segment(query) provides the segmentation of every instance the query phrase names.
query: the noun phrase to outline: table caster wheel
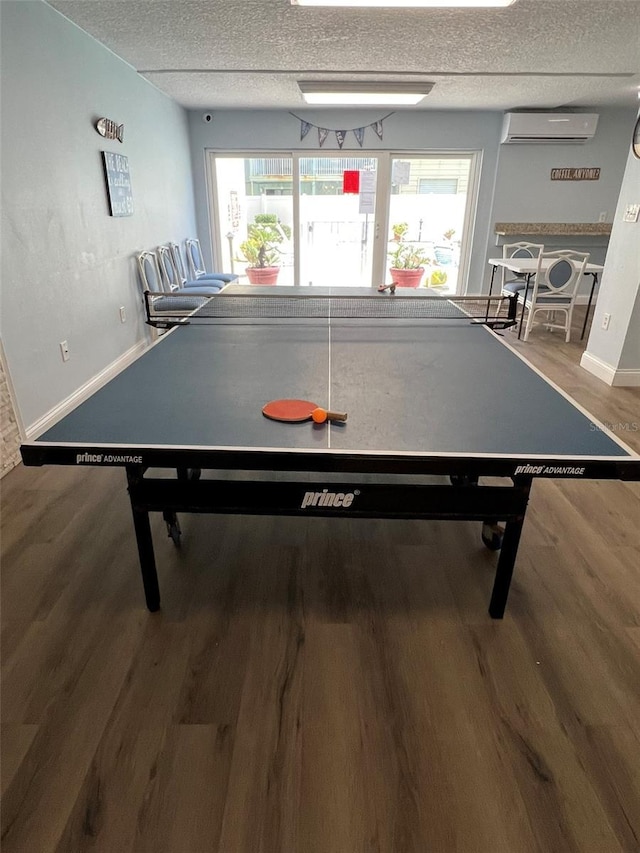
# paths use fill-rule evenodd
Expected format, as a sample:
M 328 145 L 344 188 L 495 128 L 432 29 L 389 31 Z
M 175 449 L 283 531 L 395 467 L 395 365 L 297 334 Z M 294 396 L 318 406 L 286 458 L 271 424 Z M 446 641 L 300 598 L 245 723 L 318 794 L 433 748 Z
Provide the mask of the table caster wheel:
M 168 536 L 173 540 L 175 546 L 179 547 L 181 543 L 181 530 L 179 525 L 177 521 L 173 524 L 167 525 L 168 532 Z
M 169 511 L 165 511 L 163 514 L 167 529 L 167 534 L 173 541 L 176 546 L 179 547 L 181 540 L 181 529 L 176 513 Z
M 498 551 L 502 546 L 504 530 L 501 526 L 495 523 L 484 522 L 482 526 L 482 540 L 484 544 L 489 550 Z

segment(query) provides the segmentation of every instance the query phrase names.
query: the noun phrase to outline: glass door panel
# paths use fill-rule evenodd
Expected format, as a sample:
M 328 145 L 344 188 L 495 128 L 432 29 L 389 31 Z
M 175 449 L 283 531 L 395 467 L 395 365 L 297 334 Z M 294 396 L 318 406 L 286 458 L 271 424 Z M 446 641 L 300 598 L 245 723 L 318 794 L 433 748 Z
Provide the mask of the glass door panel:
M 240 283 L 246 284 L 265 277 L 262 271 L 267 267 L 278 269 L 266 283 L 294 284 L 293 211 L 293 181 L 292 172 L 293 160 L 291 156 L 239 156 L 215 155 L 216 217 L 221 272 L 234 272 L 240 276 Z
M 377 166 L 377 157 L 350 157 L 334 156 L 299 157 L 299 228 L 300 284 L 322 286 L 372 286 Z M 343 194 L 343 175 L 346 170 L 373 173 L 370 183 L 360 175 L 360 193 Z
M 422 250 L 428 259 L 420 286 L 436 287 L 439 293 L 457 293 L 463 284 L 459 279 L 460 260 L 467 210 L 472 159 L 471 155 L 452 156 L 437 155 L 420 157 L 407 156 L 391 158 L 391 188 L 389 208 L 389 251 L 396 249 L 400 241 L 409 243 Z

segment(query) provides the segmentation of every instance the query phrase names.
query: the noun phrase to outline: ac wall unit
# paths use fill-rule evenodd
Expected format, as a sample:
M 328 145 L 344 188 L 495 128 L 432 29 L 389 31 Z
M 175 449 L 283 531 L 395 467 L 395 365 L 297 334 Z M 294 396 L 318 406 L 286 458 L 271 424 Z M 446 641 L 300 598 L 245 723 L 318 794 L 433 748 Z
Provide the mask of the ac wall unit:
M 593 137 L 596 131 L 599 116 L 595 114 L 579 113 L 519 113 L 514 112 L 505 114 L 503 124 L 501 143 L 506 144 L 557 144 L 584 143 Z

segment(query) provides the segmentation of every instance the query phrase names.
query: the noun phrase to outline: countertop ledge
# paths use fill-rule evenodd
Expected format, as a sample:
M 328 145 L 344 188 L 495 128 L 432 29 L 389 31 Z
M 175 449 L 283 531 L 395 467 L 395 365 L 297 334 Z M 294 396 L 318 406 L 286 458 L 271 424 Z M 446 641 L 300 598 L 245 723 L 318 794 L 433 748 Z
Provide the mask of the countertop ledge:
M 585 235 L 607 236 L 611 234 L 612 223 L 504 223 L 495 223 L 495 233 L 499 235 L 566 235 L 574 236 Z

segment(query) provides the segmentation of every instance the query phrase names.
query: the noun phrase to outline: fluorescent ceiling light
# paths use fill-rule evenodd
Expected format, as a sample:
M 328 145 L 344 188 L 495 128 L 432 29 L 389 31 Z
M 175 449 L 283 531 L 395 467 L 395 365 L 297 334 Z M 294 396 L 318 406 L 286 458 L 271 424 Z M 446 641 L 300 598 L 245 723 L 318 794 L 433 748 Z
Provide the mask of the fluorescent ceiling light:
M 316 105 L 393 105 L 397 106 L 418 104 L 431 90 L 434 83 L 428 82 L 419 83 L 385 82 L 329 81 L 297 81 L 305 102 Z
M 468 8 L 479 7 L 506 7 L 513 4 L 516 0 L 290 0 L 291 5 L 307 6 L 358 7 L 383 7 L 394 8 L 413 7 L 417 8 L 440 7 L 464 7 Z

